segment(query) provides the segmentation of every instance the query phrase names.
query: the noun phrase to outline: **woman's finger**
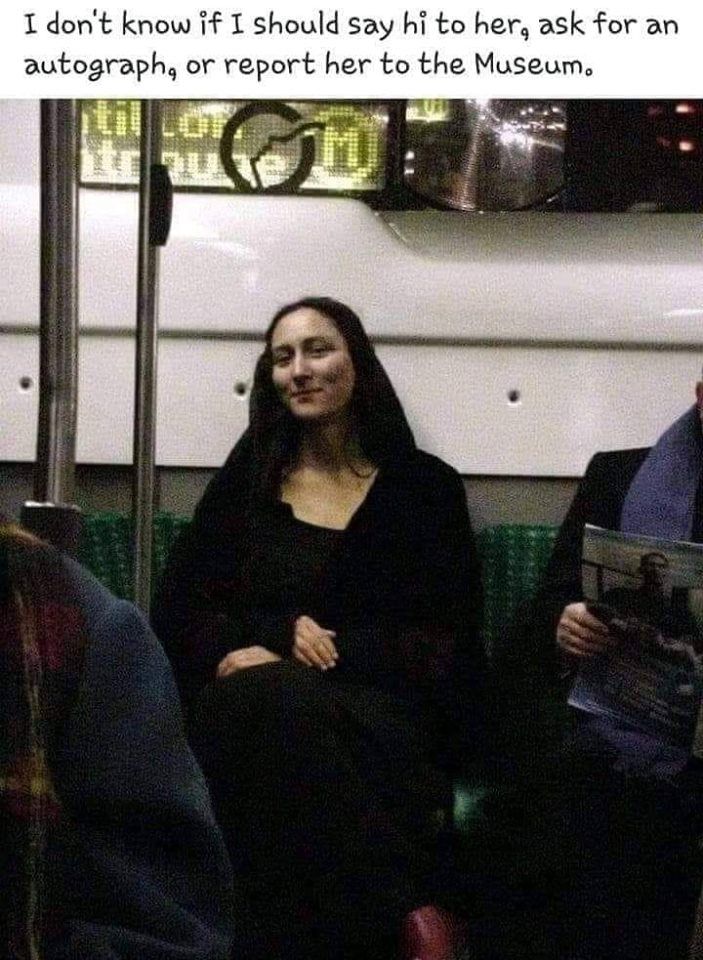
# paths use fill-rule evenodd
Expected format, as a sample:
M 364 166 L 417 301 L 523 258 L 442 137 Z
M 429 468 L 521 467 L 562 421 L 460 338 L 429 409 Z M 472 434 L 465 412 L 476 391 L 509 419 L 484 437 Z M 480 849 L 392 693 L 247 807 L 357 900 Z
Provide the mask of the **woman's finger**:
M 299 646 L 300 645 L 295 644 L 292 651 L 294 658 L 303 664 L 308 667 L 312 667 L 315 665 L 313 663 L 307 656 Z
M 571 622 L 589 630 L 592 633 L 607 636 L 609 632 L 608 626 L 591 614 L 586 611 L 578 617 L 573 619 Z
M 296 641 L 303 646 L 305 654 L 313 660 L 313 665 L 325 668 L 334 664 L 336 651 L 331 640 L 332 633 L 316 626 L 310 628 L 307 623 L 302 623 L 296 633 Z
M 236 670 L 236 653 L 229 653 L 219 662 L 216 672 L 216 676 L 219 678 L 224 678 Z
M 324 660 L 327 666 L 333 667 L 338 657 L 338 653 L 329 633 L 327 632 L 318 634 L 311 642 L 317 652 Z
M 328 667 L 326 659 L 312 646 L 306 644 L 302 645 L 300 644 L 293 647 L 293 653 L 296 658 L 307 666 L 312 667 L 321 671 L 326 671 Z
M 293 650 L 299 660 L 307 665 L 323 670 L 334 666 L 338 655 L 333 642 L 334 632 L 321 627 L 311 618 L 302 614 L 296 621 L 294 632 L 294 643 Z
M 325 648 L 321 646 L 320 640 L 312 640 L 306 648 L 307 655 L 312 659 L 315 666 L 322 670 L 326 670 L 328 666 L 329 657 Z
M 608 626 L 601 621 L 590 612 L 584 602 L 577 602 L 566 606 L 563 610 L 557 626 L 557 639 L 565 633 L 583 640 L 588 643 L 607 642 L 611 639 Z
M 221 679 L 239 670 L 276 661 L 282 659 L 276 654 L 261 645 L 257 645 L 238 649 L 229 653 L 221 660 L 216 669 L 216 677 Z
M 316 648 L 314 639 L 305 637 L 299 637 L 294 646 L 294 652 L 296 648 L 309 663 L 309 665 L 322 669 L 326 669 L 326 661 L 321 654 Z
M 338 652 L 334 643 L 336 632 L 320 626 L 317 622 L 307 615 L 301 615 L 297 620 L 295 626 L 295 638 L 303 641 L 322 658 L 328 667 L 333 666 L 338 658 Z

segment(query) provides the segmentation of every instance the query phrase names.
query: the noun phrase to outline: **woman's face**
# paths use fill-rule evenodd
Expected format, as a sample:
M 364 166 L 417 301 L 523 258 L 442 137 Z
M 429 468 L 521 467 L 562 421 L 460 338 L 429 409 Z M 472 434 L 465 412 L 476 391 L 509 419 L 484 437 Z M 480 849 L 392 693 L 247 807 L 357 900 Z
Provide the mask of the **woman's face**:
M 346 414 L 349 408 L 355 384 L 355 372 L 345 339 L 328 317 L 314 309 L 303 307 L 286 314 L 276 325 L 271 338 L 272 374 L 273 382 L 284 404 L 296 418 L 307 421 L 330 421 Z

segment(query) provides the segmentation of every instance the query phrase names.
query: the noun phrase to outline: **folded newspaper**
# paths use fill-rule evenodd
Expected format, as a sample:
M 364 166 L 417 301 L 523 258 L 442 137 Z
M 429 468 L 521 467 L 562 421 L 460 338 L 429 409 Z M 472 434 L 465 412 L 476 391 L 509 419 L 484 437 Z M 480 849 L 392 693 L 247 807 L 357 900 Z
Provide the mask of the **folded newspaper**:
M 607 652 L 583 662 L 568 698 L 571 706 L 634 728 L 703 756 L 703 545 L 635 536 L 587 526 L 584 534 L 582 572 L 584 598 L 591 613 L 607 625 L 613 642 Z

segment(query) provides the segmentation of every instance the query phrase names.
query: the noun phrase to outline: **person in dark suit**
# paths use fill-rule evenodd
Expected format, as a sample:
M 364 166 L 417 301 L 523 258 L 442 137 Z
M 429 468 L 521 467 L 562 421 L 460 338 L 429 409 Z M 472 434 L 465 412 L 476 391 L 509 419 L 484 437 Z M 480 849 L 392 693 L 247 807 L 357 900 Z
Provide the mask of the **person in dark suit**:
M 652 448 L 635 449 L 598 453 L 593 457 L 579 486 L 574 500 L 561 527 L 544 580 L 549 586 L 540 593 L 540 609 L 538 615 L 546 633 L 557 638 L 558 647 L 568 654 L 577 657 L 592 655 L 603 650 L 607 643 L 602 623 L 590 614 L 582 600 L 581 573 L 581 553 L 583 534 L 586 523 L 612 530 L 619 529 L 621 510 L 630 485 Z M 696 489 L 693 505 L 692 528 L 687 539 L 703 543 L 703 483 Z
M 601 960 L 615 955 L 640 960 L 673 960 L 685 957 L 701 878 L 700 856 L 696 842 L 700 827 L 700 775 L 684 751 L 600 717 L 575 712 L 566 748 L 555 763 L 562 785 L 558 813 L 569 852 L 561 882 L 560 956 Z M 573 673 L 583 660 L 606 652 L 619 639 L 584 601 L 581 582 L 581 552 L 585 524 L 639 535 L 703 542 L 703 437 L 701 429 L 703 383 L 696 384 L 696 404 L 677 420 L 652 447 L 599 453 L 591 460 L 562 526 L 534 609 L 533 636 L 539 636 L 542 651 L 562 668 L 562 674 Z
M 581 547 L 585 524 L 637 534 L 703 542 L 703 484 L 699 483 L 703 456 L 703 435 L 701 431 L 701 412 L 703 408 L 703 381 L 696 385 L 696 405 L 665 432 L 654 447 L 597 453 L 589 463 L 574 500 L 561 528 L 545 579 L 549 587 L 540 594 L 541 615 L 544 626 L 551 622 L 559 648 L 572 657 L 588 656 L 602 651 L 607 644 L 607 632 L 599 621 L 589 613 L 582 601 L 581 576 Z

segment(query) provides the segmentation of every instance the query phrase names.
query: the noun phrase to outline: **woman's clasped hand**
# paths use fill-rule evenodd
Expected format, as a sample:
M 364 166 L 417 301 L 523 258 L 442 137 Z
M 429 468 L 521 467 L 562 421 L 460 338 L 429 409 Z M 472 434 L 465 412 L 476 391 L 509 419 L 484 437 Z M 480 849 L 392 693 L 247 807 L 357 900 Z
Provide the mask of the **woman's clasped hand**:
M 324 629 L 310 617 L 304 615 L 296 618 L 294 625 L 292 652 L 294 658 L 307 666 L 315 667 L 323 671 L 334 667 L 338 659 L 339 655 L 334 643 L 335 631 Z
M 259 645 L 255 645 L 230 651 L 218 664 L 216 674 L 218 679 L 222 679 L 240 670 L 268 663 L 279 661 L 282 657 Z

